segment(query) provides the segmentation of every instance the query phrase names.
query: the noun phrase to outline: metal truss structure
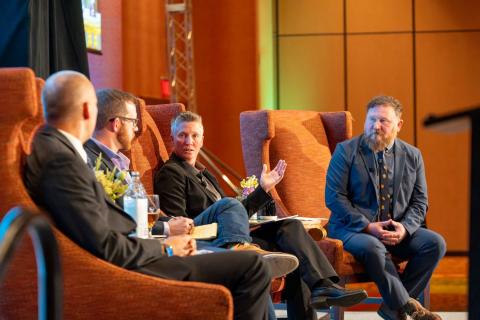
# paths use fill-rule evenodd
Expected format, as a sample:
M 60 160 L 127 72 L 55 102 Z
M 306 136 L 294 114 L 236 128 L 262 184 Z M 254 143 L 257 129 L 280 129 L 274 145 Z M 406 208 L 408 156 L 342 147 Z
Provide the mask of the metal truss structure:
M 196 98 L 195 85 L 193 44 L 192 23 L 192 0 L 165 0 L 166 10 L 167 32 L 168 54 L 169 67 L 170 97 L 171 102 L 180 102 L 185 104 L 188 110 L 196 112 Z

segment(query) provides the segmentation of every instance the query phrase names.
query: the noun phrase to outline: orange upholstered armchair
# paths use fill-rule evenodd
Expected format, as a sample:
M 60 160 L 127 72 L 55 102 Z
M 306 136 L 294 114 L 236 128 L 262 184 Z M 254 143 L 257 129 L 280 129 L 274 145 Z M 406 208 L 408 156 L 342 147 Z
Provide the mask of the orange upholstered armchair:
M 212 319 L 233 319 L 233 303 L 229 291 L 222 286 L 200 283 L 165 280 L 141 274 L 123 269 L 95 257 L 75 244 L 59 231 L 55 230 L 56 239 L 59 245 L 63 272 L 63 306 L 65 319 L 189 319 L 193 318 Z M 0 69 L 0 174 L 3 186 L 0 204 L 0 219 L 12 207 L 20 205 L 29 208 L 35 208 L 22 182 L 22 161 L 29 151 L 30 136 L 36 127 L 35 120 L 41 122 L 37 85 L 41 87 L 42 81 L 36 81 L 32 71 L 23 67 L 13 69 Z M 0 286 L 0 314 L 2 319 L 35 319 L 38 307 L 36 269 L 32 244 L 26 239 L 17 251 L 4 281 Z
M 144 101 L 140 99 L 137 107 L 139 123 L 135 141 L 133 141 L 131 151 L 126 153 L 131 160 L 131 167 L 133 171 L 139 171 L 142 183 L 148 193 L 153 193 L 153 180 L 155 172 L 168 160 L 173 147 L 170 135 L 170 120 L 180 112 L 185 111 L 185 105 L 178 103 L 155 105 L 145 105 Z
M 258 176 L 261 172 L 263 163 L 267 163 L 268 169 L 280 159 L 285 159 L 288 164 L 288 168 L 284 179 L 271 192 L 276 204 L 278 214 L 282 216 L 297 214 L 301 216 L 312 217 L 329 218 L 330 212 L 325 204 L 324 198 L 326 178 L 326 174 L 332 154 L 338 142 L 351 138 L 352 134 L 352 118 L 350 112 L 325 112 L 282 110 L 273 111 L 251 111 L 240 113 L 240 124 L 243 155 L 248 176 L 254 174 Z M 363 282 L 369 280 L 362 265 L 354 260 L 352 255 L 343 250 L 343 243 L 339 240 L 327 238 L 317 242 L 341 278 L 341 284 L 356 282 Z M 332 311 L 334 319 L 343 319 L 343 309 L 334 307 Z M 375 298 L 372 302 L 381 302 L 381 298 Z
M 180 103 L 169 103 L 171 104 L 151 105 L 147 105 L 146 110 L 154 121 L 161 135 L 166 149 L 169 155 L 173 150 L 173 142 L 171 136 L 171 120 L 175 117 L 180 113 L 186 111 L 186 109 L 184 105 Z

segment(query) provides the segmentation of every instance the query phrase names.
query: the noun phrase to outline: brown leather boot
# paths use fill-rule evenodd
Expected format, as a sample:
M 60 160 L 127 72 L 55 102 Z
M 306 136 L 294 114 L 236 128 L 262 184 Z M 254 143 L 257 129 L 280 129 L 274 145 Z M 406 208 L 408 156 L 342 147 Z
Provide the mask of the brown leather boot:
M 442 318 L 437 314 L 433 313 L 427 309 L 422 306 L 419 301 L 415 300 L 417 299 L 410 298 L 407 303 L 403 308 L 406 313 L 407 314 L 414 320 L 442 320 Z
M 234 245 L 230 247 L 231 250 L 242 251 L 253 251 L 261 255 L 266 263 L 269 267 L 273 278 L 284 276 L 293 271 L 298 267 L 299 263 L 298 258 L 295 256 L 287 253 L 277 252 L 272 252 L 261 249 L 258 245 L 250 243 L 240 243 Z

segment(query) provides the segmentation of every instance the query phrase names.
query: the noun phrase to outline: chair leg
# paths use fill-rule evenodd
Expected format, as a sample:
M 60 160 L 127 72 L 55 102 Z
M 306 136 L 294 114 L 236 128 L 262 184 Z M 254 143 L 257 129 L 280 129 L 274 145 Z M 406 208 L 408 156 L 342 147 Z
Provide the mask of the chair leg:
M 331 307 L 330 310 L 330 320 L 344 320 L 344 314 L 345 308 L 341 307 Z
M 345 308 L 341 307 L 331 307 L 330 310 L 330 320 L 344 320 L 344 316 Z M 346 284 L 346 279 L 342 277 L 341 277 L 338 283 L 337 284 L 345 288 Z
M 429 281 L 424 289 L 419 296 L 418 299 L 423 306 L 428 309 L 430 309 L 430 281 Z

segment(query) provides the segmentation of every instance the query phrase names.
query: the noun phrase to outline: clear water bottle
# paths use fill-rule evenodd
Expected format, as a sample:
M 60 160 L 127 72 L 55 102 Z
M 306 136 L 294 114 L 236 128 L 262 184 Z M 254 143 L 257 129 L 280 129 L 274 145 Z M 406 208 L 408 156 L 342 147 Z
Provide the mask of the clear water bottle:
M 136 236 L 140 238 L 148 238 L 148 201 L 146 192 L 140 180 L 139 172 L 134 171 L 130 173 L 131 179 L 128 189 L 125 194 L 123 199 L 123 203 L 124 211 L 128 213 L 136 222 L 137 225 L 136 230 Z

